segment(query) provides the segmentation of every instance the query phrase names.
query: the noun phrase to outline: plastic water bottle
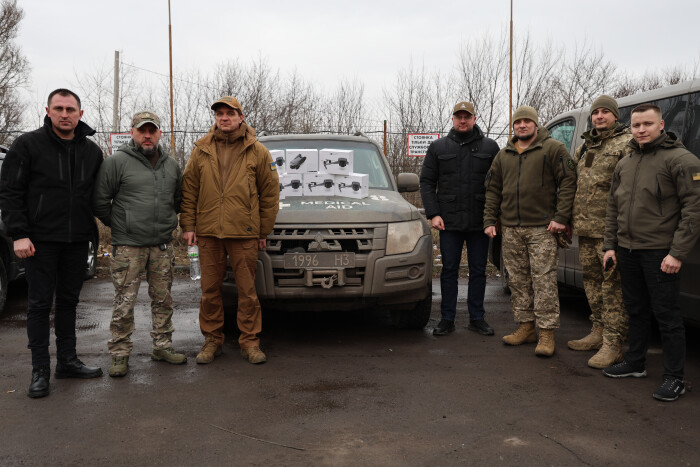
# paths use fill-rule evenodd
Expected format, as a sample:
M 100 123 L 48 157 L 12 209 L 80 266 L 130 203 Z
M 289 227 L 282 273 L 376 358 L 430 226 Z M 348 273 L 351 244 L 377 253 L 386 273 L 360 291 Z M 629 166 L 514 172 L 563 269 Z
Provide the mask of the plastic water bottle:
M 187 252 L 190 262 L 190 274 L 191 280 L 201 280 L 201 269 L 199 261 L 199 254 L 197 245 L 188 246 Z

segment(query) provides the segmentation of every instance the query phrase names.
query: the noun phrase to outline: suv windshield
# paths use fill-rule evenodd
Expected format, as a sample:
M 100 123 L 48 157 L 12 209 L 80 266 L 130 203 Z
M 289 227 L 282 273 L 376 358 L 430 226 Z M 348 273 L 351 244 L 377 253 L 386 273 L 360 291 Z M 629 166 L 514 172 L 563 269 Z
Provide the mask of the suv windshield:
M 354 154 L 354 173 L 369 174 L 369 187 L 375 189 L 391 189 L 387 172 L 381 159 L 381 155 L 373 144 L 367 142 L 355 141 L 344 141 L 333 139 L 299 139 L 277 140 L 265 140 L 264 137 L 259 140 L 263 144 L 270 150 L 303 149 L 315 149 L 319 150 L 326 149 L 353 150 Z

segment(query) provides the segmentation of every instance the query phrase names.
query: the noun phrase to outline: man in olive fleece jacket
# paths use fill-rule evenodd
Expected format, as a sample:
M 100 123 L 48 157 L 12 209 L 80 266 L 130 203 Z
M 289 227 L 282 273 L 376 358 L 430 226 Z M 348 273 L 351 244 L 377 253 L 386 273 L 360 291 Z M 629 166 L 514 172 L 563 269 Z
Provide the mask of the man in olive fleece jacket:
M 515 320 L 520 324 L 515 333 L 503 337 L 504 344 L 513 345 L 539 341 L 534 353 L 539 356 L 551 356 L 554 352 L 554 329 L 559 326 L 559 305 L 556 273 L 558 256 L 555 234 L 565 232 L 570 220 L 576 185 L 575 165 L 564 145 L 553 139 L 545 128 L 538 128 L 538 116 L 534 107 L 522 106 L 513 113 L 514 138 L 496 155 L 486 180 L 486 201 L 484 213 L 484 231 L 491 239 L 497 235 L 496 225 L 499 221 L 503 231 L 503 260 L 510 279 L 511 299 Z M 539 339 L 535 329 L 535 321 L 539 332 Z
M 110 259 L 110 270 L 115 292 L 108 347 L 112 360 L 108 375 L 115 377 L 127 375 L 129 358 L 133 345 L 131 338 L 134 329 L 134 309 L 141 281 L 141 274 L 145 271 L 151 300 L 153 360 L 177 364 L 186 363 L 186 355 L 173 351 L 172 344 L 173 326 L 172 322 L 173 308 L 171 292 L 173 277 L 174 255 L 171 232 L 177 227 L 177 214 L 180 210 L 182 174 L 177 162 L 158 144 L 161 136 L 160 119 L 152 112 L 143 111 L 135 114 L 132 120 L 131 139 L 103 162 L 97 177 L 93 205 L 94 213 L 111 231 L 112 255 Z
M 612 259 L 620 268 L 623 298 L 629 317 L 628 350 L 624 355 L 624 361 L 605 368 L 602 373 L 610 377 L 646 377 L 645 363 L 652 313 L 658 323 L 662 339 L 664 375 L 662 385 L 652 394 L 655 399 L 671 402 L 684 393 L 685 331 L 679 303 L 680 295 L 680 282 L 678 272 L 700 236 L 700 159 L 688 151 L 673 133 L 665 133 L 660 107 L 652 104 L 643 104 L 632 110 L 631 119 L 632 140 L 629 144 L 632 153 L 618 163 L 613 174 L 612 185 L 607 207 L 604 243 L 605 254 L 604 260 Z

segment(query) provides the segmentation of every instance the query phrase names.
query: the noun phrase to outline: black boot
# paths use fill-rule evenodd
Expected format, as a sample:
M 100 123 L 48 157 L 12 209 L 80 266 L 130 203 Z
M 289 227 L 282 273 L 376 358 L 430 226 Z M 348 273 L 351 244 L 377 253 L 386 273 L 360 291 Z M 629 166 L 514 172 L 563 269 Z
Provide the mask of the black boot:
M 49 395 L 50 391 L 50 365 L 39 366 L 33 367 L 32 374 L 32 378 L 27 395 L 31 398 L 41 398 Z
M 67 360 L 59 360 L 56 367 L 55 376 L 57 379 L 70 378 L 83 378 L 83 379 L 99 377 L 103 374 L 102 369 L 98 367 L 91 367 L 85 366 L 77 357 L 73 357 Z

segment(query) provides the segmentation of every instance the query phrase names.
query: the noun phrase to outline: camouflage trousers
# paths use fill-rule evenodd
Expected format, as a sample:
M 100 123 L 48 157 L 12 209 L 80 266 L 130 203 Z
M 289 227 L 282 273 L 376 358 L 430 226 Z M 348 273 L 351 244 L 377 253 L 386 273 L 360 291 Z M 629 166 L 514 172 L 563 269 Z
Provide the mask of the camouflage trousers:
M 108 348 L 111 356 L 128 356 L 133 348 L 131 337 L 135 327 L 134 318 L 134 308 L 141 281 L 141 274 L 145 271 L 149 287 L 148 292 L 151 299 L 152 328 L 151 335 L 154 349 L 171 348 L 171 338 L 173 330 L 172 317 L 173 312 L 171 290 L 173 278 L 174 256 L 172 244 L 168 242 L 166 250 L 161 250 L 159 246 L 114 246 L 110 264 L 110 271 L 115 290 L 112 319 L 110 325 L 112 339 L 108 341 Z
M 558 257 L 556 237 L 544 227 L 503 227 L 503 245 L 502 245 L 504 265 L 509 275 L 509 285 L 511 292 L 511 300 L 515 321 L 519 323 L 536 321 L 536 326 L 543 329 L 554 329 L 559 327 L 559 320 L 560 312 L 556 274 Z
M 592 312 L 590 318 L 594 325 L 603 327 L 603 336 L 612 343 L 621 343 L 625 341 L 627 336 L 628 316 L 623 303 L 619 271 L 616 265 L 606 273 L 603 269 L 603 238 L 578 237 L 579 245 L 579 256 L 582 268 L 584 288 Z

